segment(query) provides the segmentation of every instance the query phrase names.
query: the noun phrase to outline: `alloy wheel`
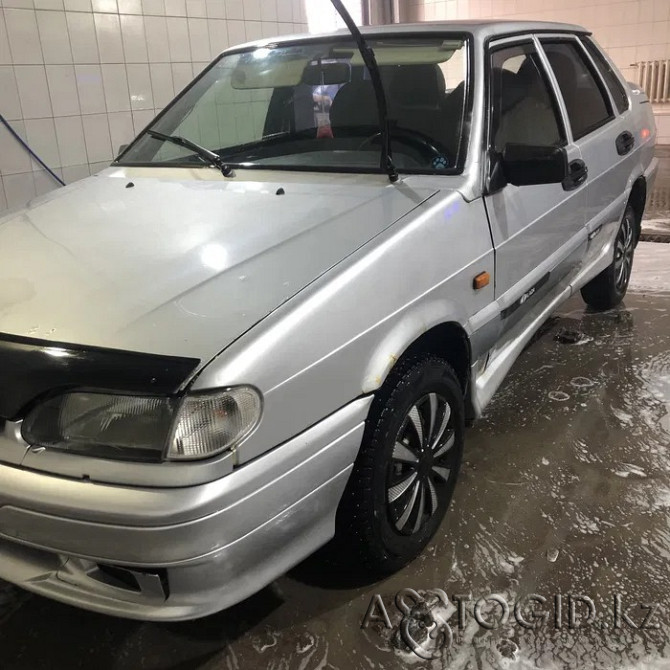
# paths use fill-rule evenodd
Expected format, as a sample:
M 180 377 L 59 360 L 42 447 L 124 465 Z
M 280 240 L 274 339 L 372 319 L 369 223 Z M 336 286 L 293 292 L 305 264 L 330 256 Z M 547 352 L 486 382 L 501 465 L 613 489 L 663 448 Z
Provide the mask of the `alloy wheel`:
M 621 291 L 627 287 L 630 277 L 632 266 L 634 247 L 633 221 L 628 213 L 624 218 L 615 242 L 615 257 L 614 261 L 615 279 L 615 283 L 617 290 Z
M 437 393 L 429 393 L 418 400 L 407 413 L 396 438 L 387 472 L 387 507 L 392 526 L 402 535 L 411 535 L 417 533 L 439 509 L 441 499 L 447 495 L 448 484 L 454 468 L 452 448 L 456 439 L 455 430 L 451 424 L 452 410 L 446 399 Z

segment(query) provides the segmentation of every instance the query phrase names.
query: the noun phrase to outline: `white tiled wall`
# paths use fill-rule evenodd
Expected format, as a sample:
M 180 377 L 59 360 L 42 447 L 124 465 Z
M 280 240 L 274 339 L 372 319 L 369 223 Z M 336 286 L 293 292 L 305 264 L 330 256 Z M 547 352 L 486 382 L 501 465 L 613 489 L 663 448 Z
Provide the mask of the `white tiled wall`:
M 635 68 L 630 66 L 638 61 L 670 58 L 670 0 L 406 0 L 408 4 L 408 19 L 412 21 L 495 18 L 513 20 L 524 19 L 558 21 L 579 24 L 593 31 L 595 38 L 606 49 L 628 80 L 635 81 Z M 655 110 L 660 143 L 670 144 L 670 108 L 659 107 Z
M 345 28 L 345 25 L 339 14 L 333 6 L 330 0 L 306 0 L 306 11 L 308 24 L 310 32 L 317 33 L 328 32 Z M 343 0 L 343 4 L 357 25 L 362 25 L 362 4 L 361 0 Z M 378 3 L 383 0 L 377 0 Z
M 119 146 L 127 142 L 218 53 L 229 45 L 265 37 L 308 30 L 303 0 L 0 0 L 0 112 L 29 145 L 67 184 L 109 165 Z M 37 164 L 0 124 L 0 210 L 22 205 L 34 196 L 57 187 L 57 183 Z

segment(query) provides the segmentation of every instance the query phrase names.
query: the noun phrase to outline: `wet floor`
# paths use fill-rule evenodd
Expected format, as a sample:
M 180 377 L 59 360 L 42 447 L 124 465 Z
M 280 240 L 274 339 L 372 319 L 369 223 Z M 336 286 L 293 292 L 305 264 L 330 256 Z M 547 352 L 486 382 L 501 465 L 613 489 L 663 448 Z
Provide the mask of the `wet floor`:
M 418 560 L 391 578 L 377 584 L 357 584 L 355 576 L 338 573 L 321 558 L 310 560 L 239 606 L 199 621 L 176 624 L 138 623 L 91 614 L 7 587 L 0 594 L 0 667 L 4 669 L 75 668 L 115 669 L 258 668 L 280 669 L 457 668 L 670 668 L 670 621 L 670 295 L 630 294 L 621 308 L 602 314 L 589 313 L 578 298 L 568 302 L 522 355 L 482 420 L 468 432 L 464 467 L 449 514 L 435 540 Z M 421 609 L 406 590 L 396 606 L 395 595 L 404 588 L 424 592 L 428 605 Z M 640 266 L 662 246 L 649 243 L 640 250 Z M 361 627 L 374 595 L 380 596 L 372 611 L 377 619 Z M 462 631 L 453 604 L 456 595 L 462 596 Z M 453 636 L 431 624 L 448 619 Z M 495 595 L 477 607 L 482 626 L 474 617 L 476 600 Z M 508 621 L 499 625 L 505 605 L 510 609 Z M 392 629 L 385 627 L 384 610 Z
M 659 221 L 670 221 L 670 147 L 662 147 L 657 150 L 657 157 L 659 161 L 659 166 L 655 185 L 646 209 L 645 216 L 646 219 Z

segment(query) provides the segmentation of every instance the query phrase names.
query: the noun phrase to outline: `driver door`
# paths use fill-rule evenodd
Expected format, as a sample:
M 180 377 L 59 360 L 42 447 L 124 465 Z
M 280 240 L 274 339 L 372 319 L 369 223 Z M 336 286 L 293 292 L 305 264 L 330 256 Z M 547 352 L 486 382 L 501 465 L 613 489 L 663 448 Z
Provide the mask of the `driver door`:
M 567 181 L 562 183 L 516 186 L 509 184 L 488 193 L 484 198 L 490 222 L 495 252 L 495 296 L 502 310 L 503 329 L 507 330 L 521 319 L 561 280 L 578 268 L 583 260 L 587 244 L 585 221 L 586 193 L 581 183 Z M 493 162 L 509 143 L 537 146 L 557 146 L 566 148 L 570 168 L 574 170 L 581 165 L 580 150 L 572 141 L 554 90 L 533 37 L 516 38 L 493 43 L 490 50 L 490 73 L 489 88 L 491 116 L 489 126 L 489 151 Z

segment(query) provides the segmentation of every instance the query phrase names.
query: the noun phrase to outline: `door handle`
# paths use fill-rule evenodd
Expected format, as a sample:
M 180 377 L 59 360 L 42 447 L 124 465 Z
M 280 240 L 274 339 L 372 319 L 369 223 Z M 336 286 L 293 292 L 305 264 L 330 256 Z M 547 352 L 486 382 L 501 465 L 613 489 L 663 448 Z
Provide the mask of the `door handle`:
M 567 191 L 576 189 L 586 181 L 588 176 L 588 168 L 583 160 L 577 159 L 570 162 L 568 166 L 568 176 L 562 181 L 563 189 Z
M 615 142 L 618 154 L 620 155 L 624 155 L 630 152 L 634 145 L 635 141 L 634 137 L 632 133 L 628 131 L 624 131 L 617 137 Z

